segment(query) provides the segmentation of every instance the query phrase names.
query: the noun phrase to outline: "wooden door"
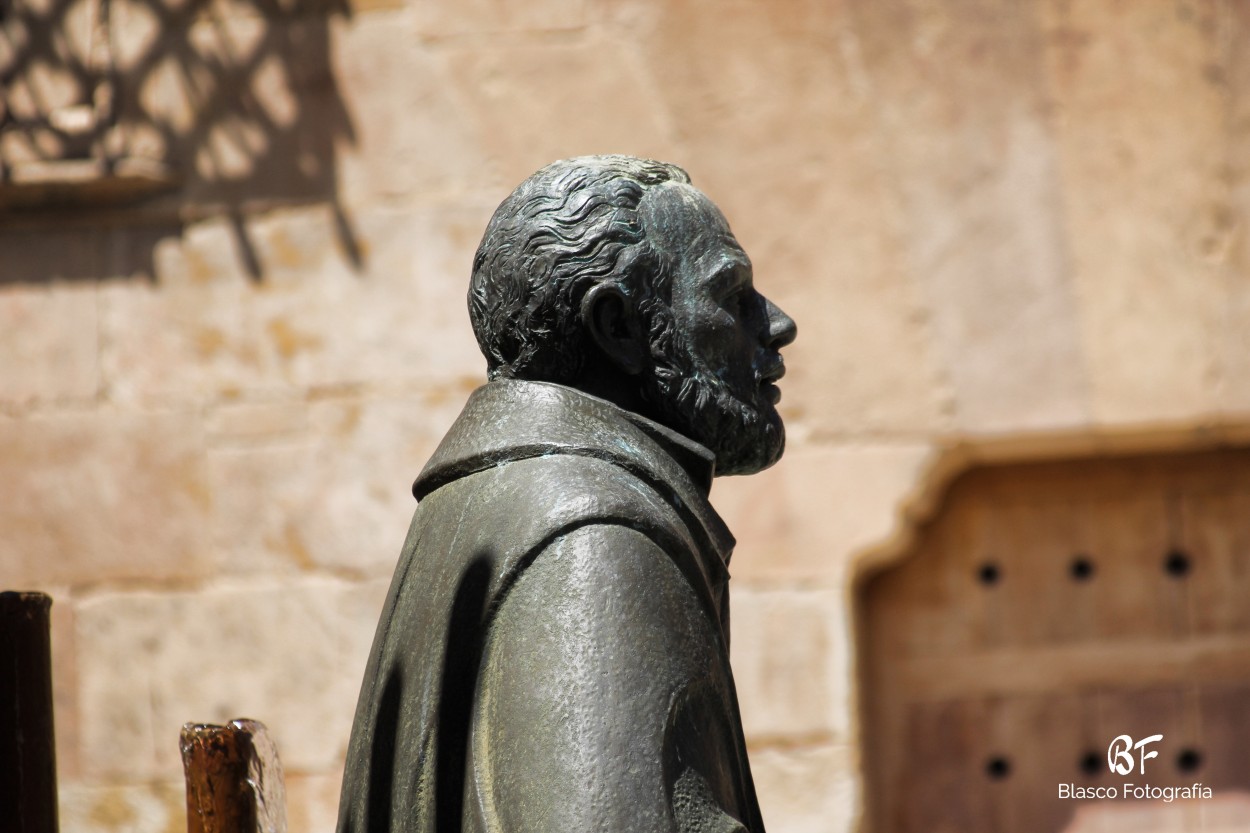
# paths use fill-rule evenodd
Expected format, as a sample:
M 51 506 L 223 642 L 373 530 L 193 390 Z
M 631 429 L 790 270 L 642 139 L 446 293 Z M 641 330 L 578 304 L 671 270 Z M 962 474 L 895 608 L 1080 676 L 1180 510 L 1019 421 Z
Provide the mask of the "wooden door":
M 914 548 L 902 560 L 862 580 L 856 592 L 868 830 L 877 833 L 1008 831 L 1018 833 L 1100 830 L 1250 830 L 1250 450 L 978 468 L 953 484 L 937 516 L 921 530 Z M 1108 747 L 1119 734 L 1138 740 L 1157 734 L 1164 738 L 1140 751 L 1156 751 L 1141 773 L 1123 777 L 1108 768 Z M 1160 787 L 1200 784 L 1212 790 L 1211 798 L 1142 801 L 1122 797 L 1127 783 Z M 1060 799 L 1060 786 L 1117 788 L 1116 800 Z

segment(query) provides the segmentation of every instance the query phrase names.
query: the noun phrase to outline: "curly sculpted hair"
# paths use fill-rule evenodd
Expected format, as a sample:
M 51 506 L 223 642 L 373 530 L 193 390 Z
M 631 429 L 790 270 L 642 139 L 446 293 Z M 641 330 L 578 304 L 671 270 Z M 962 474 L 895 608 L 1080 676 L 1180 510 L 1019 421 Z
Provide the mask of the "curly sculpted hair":
M 648 243 L 638 209 L 646 190 L 666 182 L 690 183 L 689 175 L 677 166 L 623 155 L 579 157 L 553 163 L 529 177 L 498 207 L 488 225 L 475 256 L 468 297 L 470 317 L 479 346 L 487 359 L 489 379 L 512 378 L 565 383 L 575 380 L 584 368 L 589 348 L 580 318 L 580 306 L 587 291 L 601 282 L 614 281 L 637 305 L 649 306 L 668 293 L 668 272 L 659 253 Z

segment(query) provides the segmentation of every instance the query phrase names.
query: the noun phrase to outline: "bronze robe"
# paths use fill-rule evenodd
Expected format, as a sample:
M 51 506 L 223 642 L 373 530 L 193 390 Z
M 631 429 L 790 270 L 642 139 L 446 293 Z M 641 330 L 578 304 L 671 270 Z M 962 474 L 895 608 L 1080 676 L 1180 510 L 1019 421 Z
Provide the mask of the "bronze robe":
M 762 831 L 729 663 L 727 569 L 733 538 L 707 501 L 714 459 L 706 449 L 657 424 L 594 397 L 558 385 L 501 380 L 478 389 L 413 487 L 419 502 L 377 630 L 355 716 L 339 808 L 339 833 L 557 833 L 561 831 Z

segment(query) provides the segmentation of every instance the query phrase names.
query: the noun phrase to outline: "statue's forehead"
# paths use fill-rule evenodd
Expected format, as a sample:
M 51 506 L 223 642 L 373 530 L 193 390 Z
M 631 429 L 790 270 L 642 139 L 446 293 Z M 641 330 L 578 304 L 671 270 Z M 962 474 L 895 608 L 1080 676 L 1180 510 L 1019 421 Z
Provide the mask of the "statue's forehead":
M 686 183 L 665 183 L 650 189 L 644 196 L 641 208 L 647 232 L 653 237 L 653 243 L 668 250 L 683 250 L 700 241 L 720 240 L 741 250 L 722 212 L 703 192 Z

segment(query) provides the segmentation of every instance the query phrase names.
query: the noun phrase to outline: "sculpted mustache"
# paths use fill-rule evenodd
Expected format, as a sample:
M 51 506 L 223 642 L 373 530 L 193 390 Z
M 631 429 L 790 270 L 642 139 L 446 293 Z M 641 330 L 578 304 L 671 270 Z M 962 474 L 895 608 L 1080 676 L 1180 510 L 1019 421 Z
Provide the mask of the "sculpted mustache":
M 778 354 L 774 354 L 774 358 L 766 364 L 758 367 L 755 372 L 755 380 L 757 384 L 769 383 L 776 382 L 784 376 L 786 371 L 783 358 Z

